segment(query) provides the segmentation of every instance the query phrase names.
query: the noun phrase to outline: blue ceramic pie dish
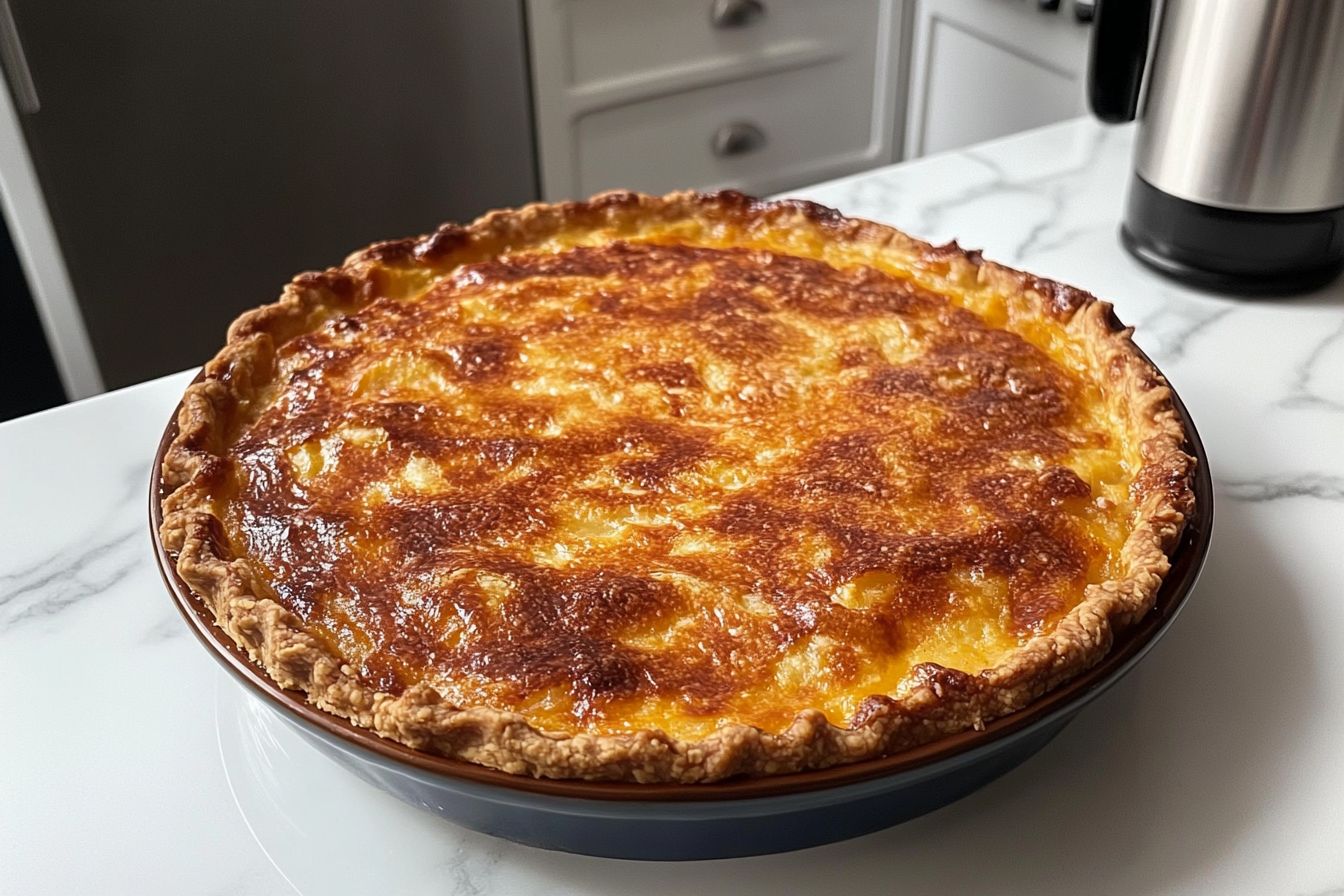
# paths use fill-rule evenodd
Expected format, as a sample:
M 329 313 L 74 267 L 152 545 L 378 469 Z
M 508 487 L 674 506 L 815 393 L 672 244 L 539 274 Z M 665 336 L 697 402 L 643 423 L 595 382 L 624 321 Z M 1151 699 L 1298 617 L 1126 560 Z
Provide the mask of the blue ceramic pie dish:
M 892 826 L 953 802 L 1007 772 L 1039 750 L 1079 712 L 1135 666 L 1170 627 L 1194 587 L 1208 553 L 1213 523 L 1213 488 L 1204 449 L 1184 406 L 1176 400 L 1188 437 L 1187 451 L 1198 460 L 1194 484 L 1196 510 L 1186 527 L 1152 612 L 1118 637 L 1110 653 L 1098 665 L 1024 709 L 985 726 L 890 756 L 813 772 L 694 785 L 649 785 L 526 778 L 413 750 L 310 706 L 302 693 L 281 689 L 215 624 L 208 610 L 183 582 L 157 536 L 161 517 L 158 470 L 177 426 L 168 426 L 155 459 L 150 498 L 150 520 L 160 572 L 182 615 L 214 657 L 316 750 L 366 781 L 410 803 L 471 829 L 538 847 L 605 857 L 657 860 L 725 858 L 786 851 L 838 841 Z

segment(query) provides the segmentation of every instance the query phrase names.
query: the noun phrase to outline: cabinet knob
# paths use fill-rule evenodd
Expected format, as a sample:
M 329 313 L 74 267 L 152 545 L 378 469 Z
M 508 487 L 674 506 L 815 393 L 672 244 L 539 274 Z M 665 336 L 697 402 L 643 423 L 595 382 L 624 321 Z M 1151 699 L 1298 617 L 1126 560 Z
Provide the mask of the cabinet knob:
M 743 155 L 754 151 L 764 146 L 766 139 L 765 133 L 757 126 L 749 122 L 738 121 L 725 124 L 719 127 L 712 136 L 711 145 L 714 155 L 723 158 Z
M 745 27 L 766 13 L 764 3 L 759 0 L 713 0 L 710 10 L 710 18 L 714 27 L 724 29 Z

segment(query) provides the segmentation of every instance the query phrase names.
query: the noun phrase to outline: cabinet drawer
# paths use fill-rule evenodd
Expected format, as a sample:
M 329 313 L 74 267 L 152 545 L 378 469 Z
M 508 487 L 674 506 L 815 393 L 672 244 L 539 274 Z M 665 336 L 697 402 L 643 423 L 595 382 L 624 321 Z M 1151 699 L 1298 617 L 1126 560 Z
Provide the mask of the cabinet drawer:
M 879 0 L 599 0 L 533 0 L 533 24 L 536 40 L 551 42 L 558 49 L 565 86 L 586 90 L 601 90 L 641 76 L 658 76 L 767 62 L 773 58 L 822 53 L 847 52 L 856 42 L 868 46 L 878 22 Z
M 863 161 L 885 142 L 874 131 L 872 79 L 855 71 L 853 65 L 840 62 L 685 91 L 655 99 L 582 114 L 574 124 L 576 196 L 611 188 L 631 188 L 654 192 L 690 187 L 730 187 L 765 193 L 813 175 L 820 177 Z
M 904 0 L 759 0 L 762 10 L 735 27 L 716 27 L 710 18 L 718 0 L 528 0 L 534 112 L 543 194 L 549 200 L 582 197 L 604 188 L 621 187 L 649 191 L 727 186 L 767 193 L 891 161 L 900 135 L 905 67 L 901 44 L 910 5 Z M 717 133 L 722 151 L 713 151 Z

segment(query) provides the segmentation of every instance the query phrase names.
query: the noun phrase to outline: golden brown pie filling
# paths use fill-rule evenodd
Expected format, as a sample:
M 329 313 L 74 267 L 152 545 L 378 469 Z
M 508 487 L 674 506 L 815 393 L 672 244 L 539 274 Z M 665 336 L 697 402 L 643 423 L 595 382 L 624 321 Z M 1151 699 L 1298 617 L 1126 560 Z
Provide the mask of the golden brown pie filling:
M 442 278 L 385 274 L 378 299 L 279 346 L 274 381 L 247 406 L 224 453 L 230 472 L 216 502 L 232 552 L 251 559 L 270 593 L 372 690 L 393 695 L 427 682 L 451 704 L 513 710 L 546 733 L 613 733 L 652 729 L 695 740 L 729 719 L 779 733 L 803 707 L 817 707 L 838 727 L 862 722 L 872 694 L 899 694 L 919 663 L 976 673 L 995 665 L 1074 608 L 1088 584 L 1109 580 L 1132 523 L 1131 485 L 1140 451 L 1115 420 L 1085 354 L 1058 323 L 1042 317 L 1006 330 L 1003 300 L 992 295 L 931 293 L 896 272 L 845 258 L 845 247 L 816 246 L 810 257 L 754 247 L 739 233 L 680 234 L 652 229 L 595 244 L 585 231 L 521 252 L 464 265 Z
M 736 194 L 609 194 L 585 202 L 530 206 L 356 252 L 342 267 L 294 278 L 278 302 L 243 315 L 184 399 L 163 465 L 162 544 L 223 631 L 281 687 L 302 691 L 315 706 L 411 747 L 526 775 L 648 782 L 709 782 L 744 774 L 779 774 L 879 756 L 974 727 L 1023 707 L 1103 658 L 1118 631 L 1150 611 L 1192 501 L 1182 428 L 1164 380 L 1137 351 L 1107 305 L 1082 292 L 804 202 L 761 202 Z

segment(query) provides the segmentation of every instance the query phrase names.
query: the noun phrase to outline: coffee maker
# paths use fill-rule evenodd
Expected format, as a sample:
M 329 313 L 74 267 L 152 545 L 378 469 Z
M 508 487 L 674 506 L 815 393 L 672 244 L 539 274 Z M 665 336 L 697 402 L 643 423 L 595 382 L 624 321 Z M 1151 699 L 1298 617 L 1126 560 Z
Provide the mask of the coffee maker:
M 1251 294 L 1284 294 L 1318 287 L 1344 270 L 1344 0 L 1159 0 L 1101 0 L 1096 11 L 1089 70 L 1088 96 L 1094 113 L 1106 122 L 1138 121 L 1134 167 L 1121 235 L 1124 246 L 1143 263 L 1183 282 L 1218 291 Z

